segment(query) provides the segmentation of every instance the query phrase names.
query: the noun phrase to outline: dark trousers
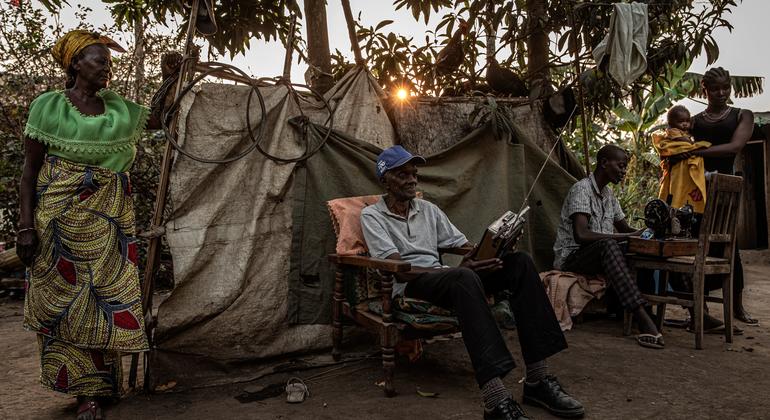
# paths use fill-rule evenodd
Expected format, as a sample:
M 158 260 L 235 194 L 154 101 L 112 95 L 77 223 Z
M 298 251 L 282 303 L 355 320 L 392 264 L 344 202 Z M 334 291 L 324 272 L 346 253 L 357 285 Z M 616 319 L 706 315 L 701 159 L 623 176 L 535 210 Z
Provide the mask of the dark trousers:
M 543 360 L 568 347 L 532 259 L 526 253 L 516 252 L 503 257 L 503 268 L 482 277 L 470 269 L 462 267 L 440 270 L 434 273 L 424 273 L 407 283 L 406 296 L 421 299 L 454 311 L 458 319 L 464 342 L 472 363 L 479 387 L 495 377 L 503 377 L 514 368 L 515 364 L 488 306 L 486 295 L 506 290 L 510 295 L 510 304 L 516 320 L 520 344 L 524 360 L 527 364 Z
M 633 277 L 627 263 L 624 250 L 615 239 L 603 239 L 584 246 L 570 254 L 562 265 L 561 270 L 590 275 L 603 274 L 610 286 L 614 289 L 623 308 L 632 311 L 647 303 L 642 296 L 638 286 Z

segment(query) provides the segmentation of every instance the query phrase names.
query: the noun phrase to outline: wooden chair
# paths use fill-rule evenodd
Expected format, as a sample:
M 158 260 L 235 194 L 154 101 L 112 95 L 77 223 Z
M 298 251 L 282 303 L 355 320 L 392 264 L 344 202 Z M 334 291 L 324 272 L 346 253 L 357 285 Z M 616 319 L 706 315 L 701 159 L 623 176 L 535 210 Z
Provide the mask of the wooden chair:
M 436 335 L 457 332 L 459 329 L 447 329 L 445 325 L 440 329 L 423 328 L 417 329 L 394 318 L 394 309 L 392 303 L 392 292 L 395 274 L 411 271 L 411 263 L 401 261 L 380 259 L 364 256 L 330 254 L 327 259 L 337 266 L 333 296 L 333 346 L 332 355 L 335 360 L 340 360 L 343 331 L 343 317 L 351 319 L 355 324 L 377 333 L 380 338 L 384 376 L 384 392 L 388 398 L 396 395 L 393 379 L 395 366 L 395 348 L 400 341 L 424 338 L 429 338 Z M 363 269 L 375 269 L 379 271 L 380 291 L 381 315 L 370 310 L 367 302 L 352 304 L 345 298 L 346 273 Z M 459 248 L 455 249 L 441 249 L 439 253 L 446 254 L 464 255 L 471 249 Z
M 629 263 L 635 275 L 638 269 L 661 270 L 661 280 L 658 294 L 643 294 L 650 303 L 657 304 L 657 324 L 660 331 L 665 315 L 666 304 L 675 304 L 694 308 L 695 348 L 703 349 L 703 325 L 704 301 L 722 303 L 724 311 L 725 337 L 726 342 L 731 343 L 733 338 L 733 310 L 732 293 L 735 235 L 741 197 L 743 178 L 736 176 L 716 174 L 711 177 L 707 187 L 707 201 L 698 237 L 698 247 L 695 255 L 660 258 L 638 255 L 629 255 Z M 688 274 L 692 280 L 693 293 L 668 292 L 669 272 Z M 722 280 L 722 297 L 705 296 L 705 275 L 719 276 Z M 631 324 L 631 314 L 626 312 L 624 323 L 624 334 L 630 334 Z

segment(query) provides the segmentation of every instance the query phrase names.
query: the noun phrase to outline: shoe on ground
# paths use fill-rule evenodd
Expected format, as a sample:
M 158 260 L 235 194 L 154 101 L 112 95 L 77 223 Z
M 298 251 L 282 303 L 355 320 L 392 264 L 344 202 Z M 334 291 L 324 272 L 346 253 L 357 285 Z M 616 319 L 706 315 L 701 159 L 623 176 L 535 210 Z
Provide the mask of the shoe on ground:
M 582 417 L 585 412 L 584 408 L 581 403 L 567 393 L 558 381 L 556 377 L 549 375 L 536 384 L 532 385 L 525 382 L 523 389 L 523 402 L 530 405 L 539 406 L 544 408 L 554 415 L 561 417 L 573 418 Z
M 484 420 L 530 420 L 530 418 L 525 415 L 518 403 L 511 398 L 506 398 L 491 411 L 485 411 L 484 416 Z

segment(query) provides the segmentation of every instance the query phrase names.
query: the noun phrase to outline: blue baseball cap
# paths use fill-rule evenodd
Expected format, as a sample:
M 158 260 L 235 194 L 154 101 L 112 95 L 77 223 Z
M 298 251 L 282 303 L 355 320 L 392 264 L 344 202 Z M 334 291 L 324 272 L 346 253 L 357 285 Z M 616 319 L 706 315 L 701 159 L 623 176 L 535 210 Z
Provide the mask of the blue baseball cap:
M 382 178 L 387 171 L 394 169 L 414 160 L 417 160 L 423 164 L 427 162 L 422 156 L 413 155 L 408 151 L 399 145 L 396 145 L 384 150 L 379 156 L 378 155 L 376 173 L 378 178 Z

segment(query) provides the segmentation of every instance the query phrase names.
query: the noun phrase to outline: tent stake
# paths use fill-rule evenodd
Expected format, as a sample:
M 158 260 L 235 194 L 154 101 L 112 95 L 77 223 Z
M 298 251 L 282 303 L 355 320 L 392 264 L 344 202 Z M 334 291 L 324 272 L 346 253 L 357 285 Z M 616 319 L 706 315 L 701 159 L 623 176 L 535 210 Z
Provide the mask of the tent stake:
M 355 23 L 351 9 L 349 0 L 341 0 L 342 5 L 347 24 L 347 27 L 351 44 L 351 48 L 353 52 L 355 57 L 355 61 L 357 65 L 361 66 L 364 62 L 362 58 L 360 47 L 357 39 L 355 27 Z
M 588 122 L 583 89 L 583 85 L 580 79 L 581 71 L 581 65 L 578 44 L 577 29 L 575 25 L 574 9 L 571 8 L 569 17 L 572 29 L 570 36 L 571 36 L 572 52 L 574 55 L 574 64 L 577 88 L 578 90 L 578 98 L 581 114 L 582 141 L 586 174 L 587 176 L 590 172 L 590 160 L 588 142 Z
M 161 236 L 155 236 L 150 239 L 147 254 L 147 258 L 142 286 L 142 304 L 145 316 L 148 340 L 151 348 L 153 333 L 155 327 L 152 315 L 152 297 L 154 289 L 154 281 L 160 256 Z M 184 54 L 184 60 L 180 69 L 180 74 L 174 92 L 175 100 L 179 96 L 185 83 L 189 82 L 194 74 L 199 52 L 192 42 L 196 29 L 196 17 L 200 0 L 193 0 L 187 30 Z M 151 229 L 156 229 L 161 225 L 167 196 L 172 157 L 174 150 L 171 144 L 167 142 L 164 151 L 151 226 Z M 136 379 L 136 371 L 138 367 L 138 355 L 133 353 L 128 385 L 134 387 Z M 144 353 L 144 389 L 149 392 L 149 358 L 147 353 Z M 175 136 L 178 123 L 178 110 L 169 128 Z

